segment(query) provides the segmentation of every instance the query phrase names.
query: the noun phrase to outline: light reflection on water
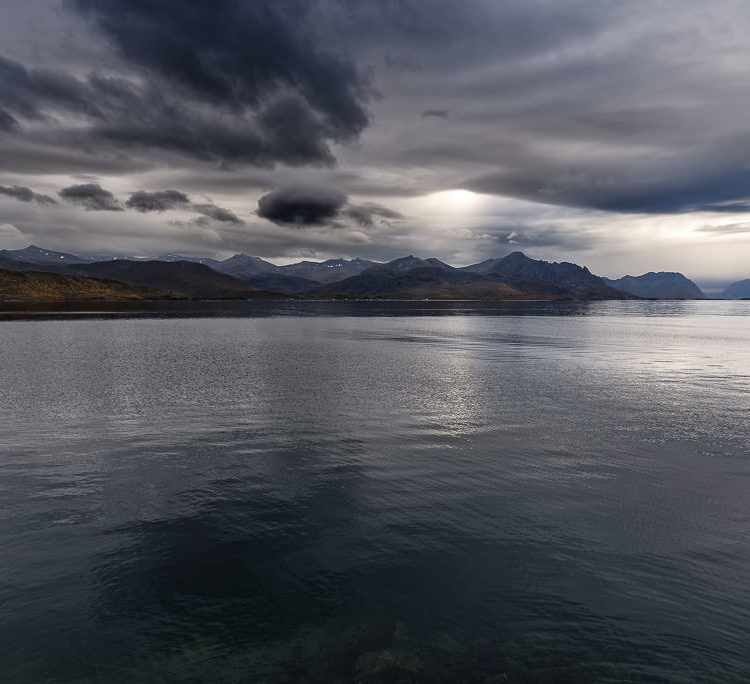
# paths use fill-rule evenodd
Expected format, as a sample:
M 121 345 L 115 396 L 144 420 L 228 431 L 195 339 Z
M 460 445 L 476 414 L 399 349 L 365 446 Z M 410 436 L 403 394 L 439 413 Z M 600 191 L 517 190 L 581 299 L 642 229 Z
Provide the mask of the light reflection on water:
M 0 414 L 4 444 L 0 461 L 0 680 L 22 682 L 233 681 L 477 681 L 747 681 L 750 670 L 745 639 L 750 622 L 748 525 L 750 324 L 742 302 L 533 303 L 497 308 L 469 303 L 294 303 L 236 304 L 203 317 L 200 311 L 26 319 L 0 322 Z

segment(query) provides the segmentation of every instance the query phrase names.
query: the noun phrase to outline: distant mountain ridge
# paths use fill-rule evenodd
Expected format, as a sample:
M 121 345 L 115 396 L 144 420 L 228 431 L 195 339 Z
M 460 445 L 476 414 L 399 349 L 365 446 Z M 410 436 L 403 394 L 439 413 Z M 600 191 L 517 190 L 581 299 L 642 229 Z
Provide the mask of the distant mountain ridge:
M 514 288 L 543 296 L 549 296 L 554 298 L 623 299 L 632 298 L 627 294 L 609 286 L 599 277 L 591 273 L 588 268 L 568 262 L 550 262 L 532 259 L 518 251 L 501 258 L 491 259 L 462 269 L 493 281 L 506 283 Z
M 89 259 L 76 255 L 63 252 L 58 252 L 38 247 L 33 244 L 25 248 L 17 250 L 0 250 L 0 259 L 4 262 L 17 262 L 34 265 L 48 265 L 86 263 Z
M 305 261 L 281 266 L 275 265 L 260 258 L 243 254 L 237 254 L 224 261 L 212 265 L 218 271 L 235 277 L 249 284 L 263 289 L 271 287 L 278 292 L 288 294 L 298 294 L 306 290 L 311 290 L 319 284 L 334 282 L 362 272 L 374 264 L 373 262 L 356 258 L 352 260 L 340 259 L 332 259 L 322 262 Z
M 425 259 L 410 256 L 371 267 L 360 274 L 314 290 L 309 294 L 327 296 L 389 297 L 400 298 L 412 296 L 444 298 L 476 298 L 627 299 L 633 296 L 610 287 L 587 269 L 567 262 L 554 263 L 531 259 L 519 251 L 505 257 L 489 260 L 465 268 L 455 268 L 435 258 Z
M 604 282 L 613 287 L 640 297 L 656 299 L 705 299 L 705 295 L 695 283 L 679 272 L 650 272 L 639 276 L 625 276 L 617 280 L 603 278 Z
M 519 252 L 460 268 L 454 267 L 436 258 L 421 258 L 411 255 L 383 263 L 360 259 L 330 259 L 322 262 L 306 261 L 280 266 L 254 256 L 239 253 L 225 260 L 165 254 L 159 259 L 119 258 L 92 262 L 90 258 L 30 246 L 24 250 L 3 250 L 0 254 L 0 267 L 18 271 L 44 271 L 114 280 L 134 286 L 150 287 L 199 298 L 260 298 L 284 296 L 322 298 L 364 298 L 521 299 L 628 299 L 640 296 L 613 287 L 584 267 L 568 262 L 550 262 L 533 259 Z

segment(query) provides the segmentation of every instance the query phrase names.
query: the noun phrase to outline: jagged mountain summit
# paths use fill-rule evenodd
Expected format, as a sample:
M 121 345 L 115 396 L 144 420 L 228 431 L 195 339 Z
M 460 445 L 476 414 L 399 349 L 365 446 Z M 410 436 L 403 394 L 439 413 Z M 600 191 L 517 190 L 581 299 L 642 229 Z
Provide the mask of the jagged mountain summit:
M 540 296 L 593 299 L 605 299 L 609 298 L 622 299 L 628 297 L 618 290 L 609 286 L 599 277 L 591 273 L 588 268 L 568 262 L 550 262 L 532 259 L 518 251 L 501 258 L 491 259 L 461 269 L 482 276 L 488 280 L 505 283 L 519 290 Z
M 705 299 L 705 295 L 694 282 L 678 272 L 651 272 L 638 276 L 627 276 L 617 279 L 602 278 L 611 287 L 630 293 L 639 297 L 657 299 Z
M 212 267 L 218 271 L 242 279 L 247 278 L 261 274 L 278 273 L 279 267 L 258 257 L 239 253 L 223 261 L 217 261 Z
M 320 287 L 310 293 L 314 296 L 388 297 L 429 296 L 438 296 L 436 290 L 442 287 L 469 284 L 477 282 L 481 279 L 463 272 L 435 259 L 421 259 L 410 255 L 387 263 L 374 265 L 359 274 Z
M 315 290 L 309 294 L 323 296 L 387 297 L 399 298 L 418 297 L 484 299 L 540 298 L 627 299 L 633 296 L 610 287 L 587 269 L 570 263 L 553 263 L 531 259 L 519 251 L 502 258 L 493 259 L 464 268 L 455 268 L 435 258 L 425 259 L 409 256 L 369 268 L 360 274 Z

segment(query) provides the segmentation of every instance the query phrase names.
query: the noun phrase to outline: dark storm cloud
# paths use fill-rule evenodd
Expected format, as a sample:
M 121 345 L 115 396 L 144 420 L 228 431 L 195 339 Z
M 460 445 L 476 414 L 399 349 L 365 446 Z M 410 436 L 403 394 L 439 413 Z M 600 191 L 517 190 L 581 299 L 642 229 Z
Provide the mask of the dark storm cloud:
M 98 117 L 99 112 L 89 96 L 90 92 L 85 83 L 67 74 L 46 69 L 31 69 L 16 61 L 0 56 L 0 105 L 6 114 L 33 120 L 45 119 L 47 107 L 85 112 Z
M 0 186 L 0 195 L 8 196 L 23 202 L 34 202 L 41 205 L 53 205 L 57 203 L 53 198 L 46 195 L 36 193 L 28 187 L 15 185 L 13 186 Z
M 347 201 L 347 196 L 341 192 L 329 189 L 309 187 L 286 187 L 277 189 L 261 197 L 258 201 L 258 215 L 275 223 L 282 224 L 306 226 L 321 225 L 328 223 L 337 218 Z
M 192 210 L 211 220 L 223 223 L 242 224 L 244 222 L 230 210 L 208 203 L 203 204 L 195 204 L 191 205 Z
M 322 119 L 330 136 L 339 139 L 356 136 L 369 122 L 363 103 L 370 94 L 368 74 L 348 59 L 334 53 L 329 45 L 314 40 L 315 4 L 296 0 L 275 0 L 192 2 L 173 0 L 155 3 L 126 0 L 69 0 L 68 4 L 92 19 L 101 32 L 110 39 L 127 60 L 194 93 L 200 99 L 236 109 L 256 107 L 269 96 L 283 90 L 297 93 Z
M 736 140 L 706 149 L 687 150 L 677 163 L 670 160 L 655 164 L 651 159 L 631 161 L 627 164 L 615 165 L 599 160 L 585 164 L 579 161 L 543 160 L 532 154 L 522 156 L 507 167 L 460 182 L 459 186 L 478 192 L 508 196 L 539 203 L 616 212 L 661 214 L 691 211 L 709 211 L 714 212 L 747 211 L 750 206 L 750 171 L 743 154 L 747 141 Z
M 423 111 L 421 115 L 422 118 L 435 118 L 446 119 L 449 115 L 449 111 L 445 109 L 428 109 Z
M 83 77 L 73 76 L 62 68 L 31 68 L 20 61 L 0 56 L 0 132 L 15 132 L 24 143 L 15 155 L 0 157 L 0 168 L 27 167 L 33 162 L 21 159 L 26 151 L 35 156 L 40 170 L 44 171 L 44 157 L 32 146 L 72 149 L 97 158 L 111 154 L 130 164 L 125 154 L 144 156 L 161 165 L 175 156 L 226 165 L 245 164 L 267 167 L 279 162 L 289 165 L 331 165 L 336 161 L 329 144 L 355 140 L 369 123 L 367 104 L 373 95 L 370 74 L 320 31 L 327 7 L 295 0 L 282 0 L 144 3 L 115 0 L 68 0 L 65 5 L 85 17 L 122 60 L 117 77 L 95 72 Z
M 291 0 L 191 2 L 132 2 L 128 0 L 68 0 L 65 5 L 79 13 L 109 42 L 131 72 L 115 79 L 95 73 L 82 80 L 53 70 L 32 69 L 8 59 L 0 59 L 0 105 L 12 116 L 27 120 L 50 119 L 60 114 L 83 117 L 89 125 L 63 129 L 63 142 L 97 149 L 122 149 L 141 153 L 166 153 L 206 161 L 269 166 L 277 162 L 293 165 L 331 165 L 335 161 L 328 143 L 355 140 L 370 121 L 366 106 L 373 93 L 370 74 L 317 31 L 326 6 Z
M 58 194 L 64 199 L 72 203 L 83 207 L 88 211 L 123 211 L 123 208 L 113 194 L 95 183 L 88 183 L 75 185 L 60 190 Z
M 186 207 L 190 204 L 190 198 L 185 194 L 176 190 L 165 190 L 155 192 L 139 191 L 132 194 L 126 202 L 126 206 L 142 213 L 155 212 L 163 212 L 172 209 L 178 209 Z

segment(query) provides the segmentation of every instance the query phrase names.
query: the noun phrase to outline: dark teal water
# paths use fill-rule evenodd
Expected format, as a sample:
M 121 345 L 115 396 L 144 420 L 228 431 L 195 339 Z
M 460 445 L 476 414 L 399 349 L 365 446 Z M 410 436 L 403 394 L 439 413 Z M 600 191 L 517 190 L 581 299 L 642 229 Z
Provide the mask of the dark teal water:
M 748 682 L 750 674 L 750 303 L 315 303 L 134 305 L 129 308 L 0 314 L 0 681 L 4 683 L 270 682 Z

